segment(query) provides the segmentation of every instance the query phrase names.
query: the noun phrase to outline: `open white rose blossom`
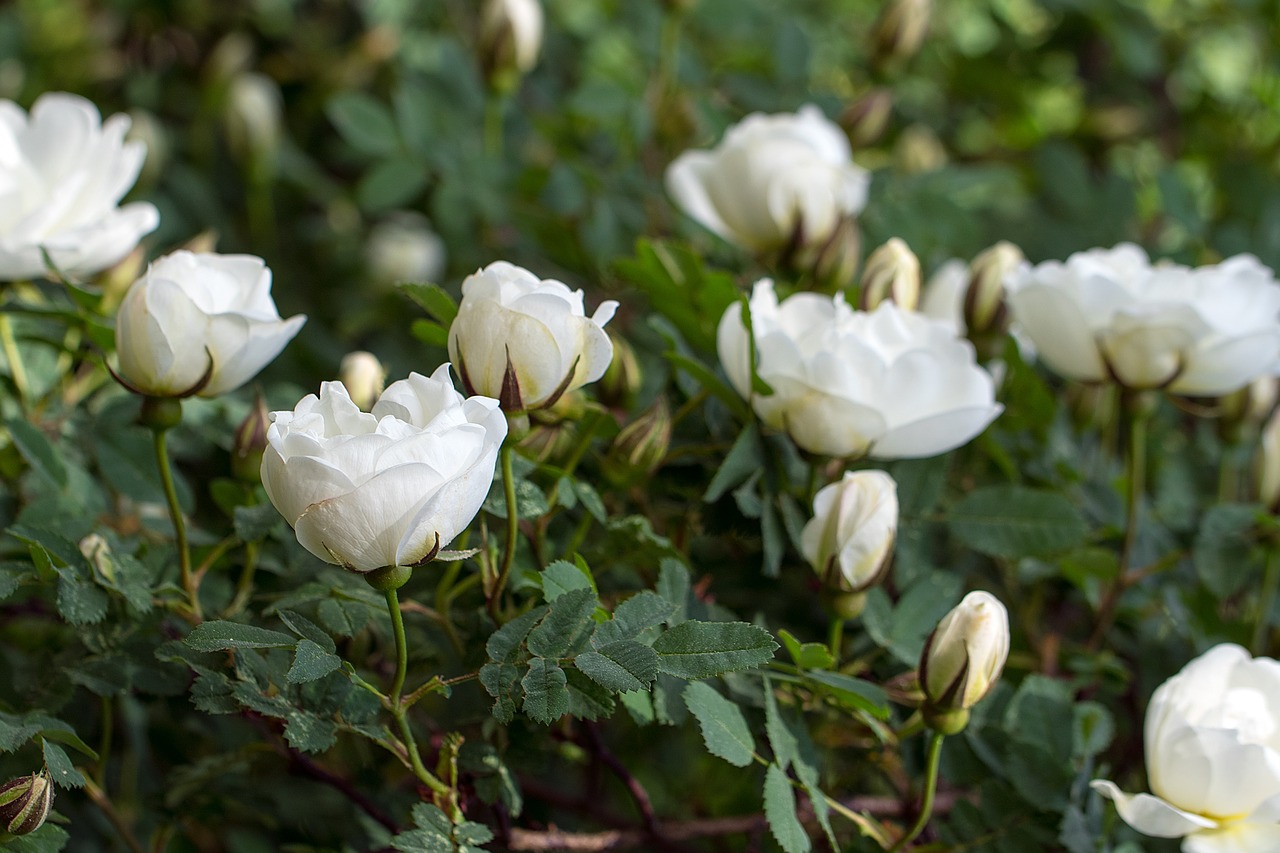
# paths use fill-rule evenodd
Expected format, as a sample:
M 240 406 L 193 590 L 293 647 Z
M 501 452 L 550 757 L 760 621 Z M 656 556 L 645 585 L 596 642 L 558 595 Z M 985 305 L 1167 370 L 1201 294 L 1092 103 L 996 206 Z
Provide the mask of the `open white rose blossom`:
M 155 397 L 184 396 L 195 392 L 208 398 L 236 389 L 257 374 L 278 355 L 306 321 L 302 314 L 282 321 L 271 296 L 271 271 L 260 257 L 242 255 L 196 254 L 181 250 L 156 260 L 127 293 L 116 316 L 116 331 L 120 378 L 135 392 Z
M 583 291 L 573 291 L 557 280 L 541 280 L 528 270 L 500 260 L 468 277 L 462 284 L 462 300 L 448 335 L 448 349 L 468 392 L 498 398 L 506 412 L 518 412 L 550 406 L 565 393 L 602 378 L 612 359 L 613 345 L 604 329 L 617 308 L 617 301 L 603 301 L 590 318 L 585 315 Z
M 947 324 L 884 301 L 872 312 L 853 311 L 840 295 L 829 297 L 800 292 L 779 303 L 770 280 L 757 282 L 749 304 L 756 351 L 756 372 L 774 393 L 751 393 L 751 345 L 742 317 L 742 303 L 730 305 L 718 327 L 718 354 L 729 380 L 768 426 L 786 431 L 803 450 L 836 457 L 916 458 L 933 456 L 961 446 L 981 432 L 1003 409 L 994 399 L 993 377 L 976 363 L 974 348 Z
M 1280 662 L 1267 658 L 1254 658 L 1240 645 L 1220 644 L 1186 665 L 1182 670 L 1159 687 L 1153 695 L 1145 718 L 1144 743 L 1150 794 L 1126 794 L 1110 781 L 1094 780 L 1092 788 L 1114 801 L 1121 817 L 1140 833 L 1161 838 L 1182 838 L 1183 853 L 1273 853 L 1280 848 Z
M 1014 319 L 1034 343 L 1043 362 L 1067 379 L 1097 382 L 1112 380 L 1129 389 L 1164 389 L 1184 395 L 1213 396 L 1230 393 L 1271 369 L 1280 357 L 1280 287 L 1271 270 L 1250 255 L 1238 255 L 1216 265 L 1193 268 L 1172 264 L 1151 264 L 1145 252 L 1134 244 L 1121 244 L 1111 249 L 1095 249 L 1071 255 L 1065 263 L 1052 261 L 1021 268 L 1010 276 L 1009 302 Z
M 144 235 L 154 230 L 160 221 L 156 207 L 144 201 L 120 206 L 119 202 L 136 181 L 147 152 L 144 143 L 124 140 L 131 119 L 120 113 L 103 122 L 97 108 L 85 98 L 65 93 L 47 93 L 38 98 L 28 114 L 10 100 L 0 100 L 0 280 L 20 280 L 43 276 L 46 271 L 43 249 L 61 272 L 72 275 L 91 275 L 115 264 L 131 252 Z
M 728 130 L 716 149 L 686 151 L 669 165 L 665 184 L 673 200 L 686 214 L 726 240 L 752 252 L 765 253 L 791 247 L 798 249 L 821 245 L 831 238 L 843 218 L 856 215 L 866 204 L 870 175 L 852 162 L 850 145 L 843 131 L 812 104 L 793 114 L 751 114 Z
M 449 544 L 474 518 L 490 489 L 500 446 L 507 433 L 507 423 L 494 398 L 464 397 L 455 390 L 446 363 L 430 377 L 415 373 L 387 387 L 369 414 L 359 410 L 341 383 L 324 382 L 319 396 L 309 394 L 291 411 L 273 412 L 261 471 L 264 488 L 275 507 L 293 527 L 300 543 L 319 559 L 359 572 L 420 564 Z

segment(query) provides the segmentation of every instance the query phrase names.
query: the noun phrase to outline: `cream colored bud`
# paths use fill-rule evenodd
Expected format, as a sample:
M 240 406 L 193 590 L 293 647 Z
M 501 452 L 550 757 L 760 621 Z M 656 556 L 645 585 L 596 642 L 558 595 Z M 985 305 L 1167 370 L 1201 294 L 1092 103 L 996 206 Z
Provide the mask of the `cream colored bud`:
M 1254 478 L 1257 496 L 1260 502 L 1273 512 L 1280 508 L 1280 408 L 1272 414 L 1261 432 L 1259 447 L 1254 459 Z
M 236 74 L 230 83 L 223 118 L 230 150 L 239 162 L 257 165 L 262 168 L 273 169 L 283 132 L 283 97 L 277 83 L 266 75 L 254 72 Z
M 50 811 L 53 798 L 53 786 L 50 779 L 42 772 L 12 780 L 0 787 L 0 829 L 14 836 L 27 835 L 37 830 L 45 821 Z
M 919 300 L 922 283 L 921 267 L 918 259 L 905 242 L 898 238 L 892 238 L 871 254 L 863 271 L 859 304 L 860 310 L 871 311 L 884 301 L 892 301 L 900 308 L 910 311 L 916 310 Z
M 873 144 L 881 137 L 888 126 L 893 110 L 893 94 L 888 88 L 873 88 L 848 107 L 840 117 L 840 122 L 854 147 L 865 147 Z
M 98 533 L 92 533 L 80 540 L 78 546 L 80 553 L 86 558 L 97 573 L 108 583 L 113 583 L 115 579 L 115 562 L 112 558 L 110 546 L 106 539 Z
M 977 255 L 969 265 L 969 279 L 963 306 L 963 314 L 966 328 L 971 336 L 1002 333 L 1006 325 L 1008 313 L 1004 298 L 1004 281 L 1007 275 L 1026 260 L 1020 248 L 1006 241 L 1000 241 Z
M 895 480 L 885 472 L 876 469 L 845 473 L 842 479 L 819 490 L 814 499 L 814 515 L 801 532 L 801 551 L 828 586 L 845 592 L 860 593 L 875 585 L 885 576 L 892 558 L 899 512 Z
M 907 60 L 918 52 L 928 32 L 933 6 L 932 0 L 888 0 L 873 28 L 874 54 L 877 63 L 893 60 Z
M 897 139 L 893 151 L 893 160 L 899 170 L 907 174 L 922 174 L 936 171 L 946 165 L 948 158 L 946 148 L 934 132 L 923 124 L 915 124 L 904 129 Z
M 920 662 L 920 684 L 925 696 L 925 707 L 943 718 L 950 712 L 967 710 L 986 696 L 1000 676 L 1009 653 L 1010 637 L 1008 614 L 1004 605 L 990 593 L 977 591 L 967 594 L 961 602 L 943 618 L 926 642 Z
M 852 284 L 858 269 L 861 247 L 861 234 L 856 218 L 852 216 L 843 216 L 827 241 L 821 245 L 811 261 L 803 257 L 799 259 L 803 270 L 811 274 L 819 289 L 829 292 L 841 290 Z
M 529 72 L 535 65 L 542 45 L 544 18 L 539 0 L 487 0 L 481 12 L 479 47 L 482 67 L 490 86 L 499 91 L 508 91 L 514 88 L 520 76 Z
M 446 250 L 443 240 L 435 233 L 427 217 L 414 211 L 397 211 L 390 214 L 370 230 L 365 249 L 365 258 L 372 276 L 380 284 L 391 285 L 403 282 L 436 282 L 446 266 Z
M 363 351 L 355 351 L 344 356 L 341 362 L 339 372 L 339 380 L 346 388 L 353 402 L 363 411 L 370 411 L 384 388 L 386 372 L 380 361 L 371 353 Z

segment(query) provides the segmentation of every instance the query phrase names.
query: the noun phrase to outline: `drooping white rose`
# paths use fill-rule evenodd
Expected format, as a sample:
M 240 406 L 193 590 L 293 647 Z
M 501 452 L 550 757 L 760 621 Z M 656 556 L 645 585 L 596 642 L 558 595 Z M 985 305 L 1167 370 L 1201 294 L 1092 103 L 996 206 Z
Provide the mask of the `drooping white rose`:
M 496 400 L 482 397 L 465 398 L 454 389 L 446 363 L 430 377 L 414 374 L 389 386 L 369 413 L 359 411 L 340 382 L 323 383 L 319 397 L 309 394 L 292 411 L 274 412 L 262 468 L 263 485 L 274 506 L 293 527 L 300 543 L 319 559 L 359 572 L 419 564 L 447 545 L 473 520 L 490 488 L 499 449 L 508 427 Z
M 838 294 L 835 298 L 799 292 L 779 304 L 769 279 L 756 283 L 750 303 L 758 376 L 774 390 L 771 395 L 751 393 L 750 347 L 740 302 L 731 305 L 718 327 L 718 350 L 722 366 L 736 390 L 751 403 L 767 426 L 787 431 L 800 447 L 810 452 L 838 457 L 913 458 L 933 456 L 961 446 L 982 431 L 1003 409 L 995 401 L 992 376 L 976 364 L 974 348 L 946 324 L 884 302 L 872 312 L 854 312 Z
M 133 390 L 153 397 L 182 396 L 192 392 L 208 397 L 231 391 L 248 381 L 277 356 L 306 321 L 302 314 L 282 321 L 271 297 L 271 272 L 260 257 L 245 255 L 195 254 L 183 250 L 157 259 L 127 293 L 116 317 L 116 345 L 119 358 L 119 374 Z
M 572 291 L 560 281 L 541 279 L 522 268 L 500 260 L 468 277 L 462 284 L 462 300 L 449 332 L 448 349 L 468 392 L 498 398 L 506 412 L 519 412 L 550 406 L 563 394 L 600 379 L 612 359 L 613 345 L 604 329 L 619 304 L 613 300 L 602 302 L 591 317 L 586 317 L 582 290 Z
M 1096 249 L 1071 255 L 1064 264 L 1054 261 L 1023 267 L 1011 276 L 1014 285 L 1009 297 L 1015 320 L 1032 340 L 1044 362 L 1066 378 L 1094 382 L 1112 380 L 1131 389 L 1167 389 L 1178 394 L 1214 396 L 1232 392 L 1269 370 L 1280 356 L 1280 287 L 1271 271 L 1251 255 L 1238 255 L 1217 265 L 1192 268 L 1170 264 L 1152 265 L 1142 248 L 1123 243 L 1111 249 Z
M 895 480 L 883 471 L 866 470 L 846 473 L 840 481 L 826 486 L 816 493 L 813 508 L 814 515 L 801 532 L 801 552 L 827 584 L 849 592 L 860 592 L 875 584 L 885 572 L 891 558 L 897 529 L 899 508 Z
M 920 686 L 926 697 L 926 704 L 938 710 L 967 710 L 985 697 L 1000 676 L 1009 653 L 1010 635 L 1007 609 L 995 596 L 983 591 L 969 592 L 940 622 L 928 639 L 922 654 L 919 672 Z
M 811 104 L 793 114 L 752 114 L 728 130 L 716 149 L 687 151 L 670 164 L 666 174 L 666 188 L 677 205 L 689 216 L 728 241 L 755 253 L 770 253 L 787 247 L 806 249 L 828 242 L 844 218 L 856 215 L 866 205 L 869 174 L 852 162 L 850 146 L 843 131 Z
M 1092 788 L 1114 801 L 1121 817 L 1138 831 L 1153 837 L 1182 838 L 1183 853 L 1270 853 L 1280 848 L 1280 662 L 1267 658 L 1252 658 L 1247 650 L 1235 645 L 1222 643 L 1197 658 L 1158 688 L 1151 700 L 1145 719 L 1144 744 L 1151 794 L 1126 794 L 1110 781 L 1094 780 Z
M 58 270 L 71 275 L 91 275 L 115 264 L 131 252 L 143 236 L 157 228 L 159 217 L 154 205 L 141 201 L 119 206 L 119 202 L 136 181 L 146 155 L 144 143 L 124 140 L 130 125 L 129 117 L 120 113 L 103 122 L 97 108 L 84 98 L 66 93 L 46 93 L 37 99 L 29 114 L 11 101 L 0 99 L 0 280 L 19 280 L 42 276 L 47 269 L 41 250 L 46 250 Z

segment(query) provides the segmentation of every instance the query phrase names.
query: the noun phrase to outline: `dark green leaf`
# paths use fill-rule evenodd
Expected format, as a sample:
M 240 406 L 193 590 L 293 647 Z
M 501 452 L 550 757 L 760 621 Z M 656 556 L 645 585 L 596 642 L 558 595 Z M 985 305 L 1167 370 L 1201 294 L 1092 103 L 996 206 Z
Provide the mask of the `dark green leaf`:
M 764 464 L 763 447 L 760 441 L 759 431 L 756 423 L 748 423 L 741 432 L 715 474 L 703 495 L 703 502 L 713 503 L 730 490 L 760 471 Z
M 281 632 L 244 624 L 225 621 L 210 621 L 198 625 L 188 636 L 185 641 L 188 646 L 199 651 L 210 651 L 243 648 L 294 648 L 297 642 L 294 638 Z
M 40 430 L 25 419 L 14 418 L 6 421 L 9 434 L 16 448 L 29 465 L 52 485 L 59 489 L 66 488 L 68 481 L 68 475 L 59 450 Z
M 1078 509 L 1062 494 L 1018 486 L 994 486 L 976 490 L 968 495 L 952 508 L 947 518 L 948 529 L 957 539 L 970 548 L 992 556 L 1010 558 L 1046 555 L 1080 546 L 1088 533 L 1088 525 Z
M 80 788 L 84 786 L 85 782 L 84 776 L 75 768 L 70 758 L 62 747 L 45 738 L 43 745 L 44 762 L 54 783 L 60 788 Z
M 236 536 L 245 542 L 256 542 L 264 539 L 278 526 L 283 523 L 283 519 L 273 505 L 268 503 L 251 506 L 237 506 L 234 511 L 234 525 Z
M 591 590 L 594 594 L 594 586 L 590 578 L 578 566 L 563 560 L 559 560 L 552 563 L 540 573 L 539 578 L 543 591 L 544 597 L 548 602 L 552 602 L 566 592 L 577 590 Z
M 544 620 L 528 634 L 527 643 L 530 652 L 534 655 L 551 659 L 561 658 L 583 645 L 594 627 L 592 616 L 599 602 L 591 589 L 575 589 L 564 593 L 551 602 L 549 612 Z
M 385 105 L 365 94 L 353 91 L 347 91 L 337 95 L 328 102 L 326 113 L 344 140 L 364 154 L 376 156 L 391 154 L 399 148 L 399 139 L 393 118 Z
M 515 665 L 508 663 L 489 663 L 481 667 L 479 674 L 481 683 L 489 694 L 496 700 L 491 713 L 500 723 L 507 724 L 511 722 L 521 696 L 520 671 Z
M 599 651 L 583 652 L 575 657 L 575 666 L 603 687 L 616 692 L 624 692 L 643 689 L 653 682 L 657 675 L 658 655 L 652 648 L 632 641 L 624 640 L 605 645 Z
M 298 641 L 293 663 L 287 674 L 287 680 L 291 683 L 304 683 L 314 681 L 340 668 L 342 664 L 341 658 L 327 651 L 311 640 L 305 638 Z
M 655 641 L 652 648 L 659 653 L 659 671 L 689 679 L 705 678 L 731 671 L 757 667 L 771 659 L 777 644 L 767 631 L 746 622 L 717 623 L 686 621 L 668 630 Z
M 295 611 L 287 609 L 282 609 L 276 614 L 287 627 L 300 637 L 308 639 L 320 647 L 325 652 L 332 653 L 336 651 L 336 646 L 332 638 L 313 622 Z
M 673 611 L 667 620 L 668 624 L 674 627 L 687 619 L 688 605 L 691 589 L 691 579 L 687 567 L 678 560 L 669 557 L 660 563 L 658 582 L 656 586 L 657 592 L 673 606 Z
M 767 770 L 764 788 L 764 801 L 765 813 L 772 835 L 786 853 L 806 853 L 812 848 L 807 834 L 797 815 L 795 798 L 786 774 L 777 764 L 770 764 Z
M 683 695 L 685 705 L 698 721 L 706 748 L 712 754 L 738 767 L 746 767 L 753 762 L 755 744 L 749 726 L 740 708 L 704 682 L 692 682 L 685 689 Z
M 534 625 L 547 614 L 549 607 L 541 606 L 522 614 L 504 625 L 492 634 L 486 644 L 486 650 L 490 659 L 497 662 L 512 661 Z
M 555 662 L 535 657 L 529 663 L 527 671 L 521 682 L 524 692 L 523 710 L 530 717 L 536 721 L 549 725 L 569 711 L 569 697 L 566 674 Z
M 457 315 L 458 305 L 451 295 L 437 285 L 429 283 L 404 282 L 399 285 L 401 291 L 425 310 L 443 327 L 447 329 Z

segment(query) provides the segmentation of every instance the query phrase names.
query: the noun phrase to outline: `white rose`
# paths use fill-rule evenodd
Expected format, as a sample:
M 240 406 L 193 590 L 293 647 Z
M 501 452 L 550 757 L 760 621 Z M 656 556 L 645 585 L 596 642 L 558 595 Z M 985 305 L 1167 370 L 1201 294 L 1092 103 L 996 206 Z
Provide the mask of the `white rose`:
M 1112 249 L 1096 249 L 1071 255 L 1065 263 L 1053 261 L 1023 267 L 1010 278 L 1013 284 L 1008 298 L 1016 321 L 1032 340 L 1045 363 L 1068 379 L 1099 382 L 1111 379 L 1131 389 L 1166 388 L 1175 393 L 1210 397 L 1234 391 L 1268 370 L 1280 355 L 1280 288 L 1271 271 L 1250 255 L 1238 255 L 1214 266 L 1191 268 L 1170 264 L 1152 266 L 1143 250 L 1133 244 L 1122 244 Z
M 262 484 L 275 507 L 293 527 L 300 543 L 318 558 L 358 572 L 419 564 L 447 545 L 472 521 L 490 489 L 498 452 L 508 428 L 496 400 L 480 397 L 463 398 L 454 388 L 445 363 L 430 378 L 416 373 L 389 386 L 368 414 L 357 409 L 340 382 L 323 383 L 319 397 L 310 394 L 291 411 L 273 413 L 262 468 Z
M 1109 780 L 1094 780 L 1093 789 L 1115 801 L 1120 816 L 1138 831 L 1153 837 L 1182 838 L 1183 853 L 1270 853 L 1280 848 L 1280 662 L 1267 658 L 1251 658 L 1249 652 L 1237 645 L 1221 644 L 1192 661 L 1157 689 L 1146 712 L 1144 739 L 1148 778 L 1152 794 L 1127 795 Z
M 527 73 L 535 66 L 542 45 L 544 22 L 543 10 L 538 0 L 488 0 L 482 11 L 481 22 L 481 41 L 489 57 L 489 61 L 495 68 L 508 67 L 521 73 Z
M 136 181 L 147 152 L 144 143 L 124 139 L 131 123 L 128 115 L 116 114 L 103 123 L 95 105 L 81 97 L 64 93 L 48 93 L 37 99 L 29 114 L 9 100 L 0 100 L 0 280 L 18 280 L 42 276 L 47 268 L 40 249 L 46 250 L 58 270 L 69 275 L 90 275 L 113 265 L 130 253 L 144 235 L 156 229 L 159 219 L 155 205 L 140 201 L 120 207 L 119 202 Z
M 940 622 L 928 639 L 922 653 L 919 674 L 920 685 L 926 697 L 926 704 L 940 710 L 967 710 L 985 697 L 1000 676 L 1009 653 L 1010 635 L 1007 609 L 995 596 L 983 591 L 969 592 Z
M 523 268 L 499 260 L 465 279 L 462 286 L 462 300 L 449 332 L 448 350 L 469 393 L 499 398 L 505 411 L 520 412 L 549 406 L 567 392 L 599 379 L 611 363 L 613 346 L 604 328 L 619 305 L 614 301 L 602 301 L 592 317 L 586 317 L 582 290 L 572 291 L 560 281 L 542 280 Z
M 306 321 L 302 314 L 282 321 L 271 297 L 271 271 L 260 258 L 247 255 L 196 254 L 179 251 L 156 260 L 126 294 L 116 317 L 116 341 L 120 375 L 131 389 L 149 396 L 182 396 L 192 392 L 208 398 L 238 388 L 274 359 Z
M 779 304 L 769 279 L 756 283 L 750 303 L 759 377 L 773 389 L 772 395 L 751 394 L 750 345 L 738 302 L 728 308 L 718 327 L 718 350 L 722 365 L 735 389 L 752 403 L 758 415 L 770 427 L 786 430 L 801 448 L 814 453 L 840 457 L 870 456 L 881 459 L 929 457 L 959 447 L 981 432 L 1003 409 L 994 399 L 992 375 L 977 365 L 973 347 L 946 324 L 884 302 L 872 312 L 854 312 L 838 294 L 835 298 L 800 292 Z
M 801 533 L 801 548 L 803 555 L 828 584 L 850 592 L 860 592 L 875 584 L 883 574 L 891 558 L 897 529 L 899 508 L 894 478 L 882 471 L 866 470 L 845 473 L 841 481 L 826 486 L 817 492 L 813 506 L 814 517 L 806 524 Z
M 852 162 L 849 143 L 842 130 L 811 104 L 792 114 L 753 114 L 729 129 L 716 149 L 683 152 L 667 169 L 666 186 L 675 203 L 689 216 L 728 241 L 755 253 L 767 253 L 790 247 L 801 250 L 828 242 L 844 218 L 856 215 L 865 206 L 870 175 Z
M 393 284 L 401 282 L 431 282 L 437 280 L 445 267 L 446 255 L 443 240 L 432 230 L 429 220 L 421 214 L 411 211 L 397 211 L 371 229 L 365 249 L 366 260 L 375 279 L 382 283 Z

